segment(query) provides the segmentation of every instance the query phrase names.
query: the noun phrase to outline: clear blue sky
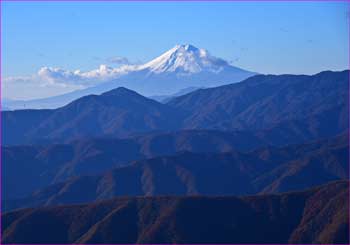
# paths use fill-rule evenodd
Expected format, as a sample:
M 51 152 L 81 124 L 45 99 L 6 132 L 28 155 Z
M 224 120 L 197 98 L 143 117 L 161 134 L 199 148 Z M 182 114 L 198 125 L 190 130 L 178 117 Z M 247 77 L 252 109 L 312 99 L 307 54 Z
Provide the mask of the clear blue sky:
M 132 61 L 148 61 L 177 44 L 190 43 L 198 47 L 207 49 L 214 55 L 234 62 L 233 64 L 239 67 L 262 73 L 303 73 L 310 74 L 325 70 L 342 70 L 348 67 L 349 42 L 348 29 L 349 8 L 347 2 L 245 2 L 193 2 L 189 3 L 171 2 L 131 2 L 127 3 L 113 2 L 52 2 L 48 3 L 38 2 L 2 2 L 2 46 L 3 76 L 22 76 L 36 73 L 41 66 L 59 67 L 71 70 L 79 69 L 84 70 L 93 69 L 110 57 L 117 56 L 126 57 Z

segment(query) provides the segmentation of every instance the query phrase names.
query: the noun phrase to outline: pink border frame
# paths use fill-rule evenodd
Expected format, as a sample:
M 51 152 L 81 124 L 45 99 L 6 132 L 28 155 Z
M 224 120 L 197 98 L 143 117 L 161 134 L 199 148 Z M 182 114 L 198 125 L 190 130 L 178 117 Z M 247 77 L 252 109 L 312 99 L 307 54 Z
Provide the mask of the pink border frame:
M 0 0 L 0 243 L 1 245 L 2 231 L 2 221 L 1 217 L 2 211 L 2 151 L 2 104 L 1 100 L 2 92 L 2 38 L 1 36 L 2 32 L 2 2 L 103 2 L 166 2 L 348 2 L 348 11 L 350 14 L 350 0 L 243 0 L 180 0 L 99 0 L 36 0 Z M 348 101 L 348 128 L 349 126 L 348 135 L 348 140 L 350 144 L 350 95 Z M 350 27 L 348 24 L 348 35 L 349 41 L 348 46 L 349 50 L 348 57 L 348 67 L 350 71 Z M 348 159 L 350 159 L 350 145 L 349 148 L 349 152 Z M 349 78 L 348 82 L 350 86 L 350 72 L 349 73 Z M 249 245 L 247 244 L 233 244 L 236 245 Z M 350 202 L 350 190 L 349 192 L 349 204 Z M 54 244 L 57 245 L 68 245 L 66 244 Z M 277 245 L 273 244 L 263 243 L 269 245 Z M 20 244 L 23 245 L 33 245 L 31 244 Z M 350 203 L 349 205 L 349 215 L 350 213 Z M 260 244 L 248 244 L 250 245 L 258 245 Z M 101 245 L 99 244 L 89 244 L 92 245 Z M 349 233 L 349 242 L 350 240 L 350 231 Z M 115 245 L 113 244 L 104 244 L 107 245 Z M 349 224 L 350 222 L 350 214 L 349 216 Z M 145 245 L 152 245 L 150 244 L 142 244 Z M 228 244 L 220 244 L 223 245 L 230 245 Z M 300 244 L 303 245 L 310 245 L 308 244 Z M 350 175 L 350 168 L 349 170 L 349 177 Z M 350 181 L 349 183 L 349 190 L 350 188 Z M 202 245 L 201 243 L 196 245 Z M 330 245 L 329 243 L 324 245 Z M 350 20 L 348 23 L 350 24 Z

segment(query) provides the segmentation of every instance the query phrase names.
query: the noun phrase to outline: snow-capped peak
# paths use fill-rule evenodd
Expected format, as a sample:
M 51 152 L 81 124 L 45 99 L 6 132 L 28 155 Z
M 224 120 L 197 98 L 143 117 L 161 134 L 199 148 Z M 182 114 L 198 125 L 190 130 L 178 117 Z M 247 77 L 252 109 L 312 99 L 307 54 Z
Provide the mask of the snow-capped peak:
M 152 72 L 156 73 L 169 72 L 173 72 L 177 71 L 183 73 L 197 73 L 203 71 L 218 72 L 222 70 L 224 66 L 230 66 L 227 62 L 223 60 L 210 55 L 205 49 L 201 49 L 189 44 L 184 45 L 177 45 L 160 56 L 143 65 L 140 66 L 139 69 L 148 69 Z

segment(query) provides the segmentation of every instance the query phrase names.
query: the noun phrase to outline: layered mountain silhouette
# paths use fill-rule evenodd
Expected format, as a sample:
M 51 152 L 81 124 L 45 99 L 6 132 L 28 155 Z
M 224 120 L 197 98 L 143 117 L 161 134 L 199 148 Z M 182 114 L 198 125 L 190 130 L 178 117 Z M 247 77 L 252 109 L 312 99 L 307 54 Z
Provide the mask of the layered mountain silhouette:
M 249 78 L 243 82 L 214 88 L 199 90 L 189 94 L 171 100 L 168 104 L 182 110 L 186 110 L 188 114 L 183 123 L 184 127 L 191 128 L 242 129 L 268 129 L 272 127 L 279 127 L 286 125 L 298 127 L 298 123 L 307 126 L 304 130 L 317 131 L 324 130 L 323 134 L 331 134 L 347 127 L 348 123 L 347 115 L 348 109 L 349 83 L 348 85 L 349 71 L 337 72 L 330 72 L 326 71 L 312 76 L 300 75 L 259 75 Z
M 171 155 L 181 151 L 202 152 L 226 152 L 236 149 L 244 151 L 251 150 L 266 145 L 264 141 L 253 134 L 249 132 L 226 132 L 203 130 L 187 130 L 183 131 L 156 133 L 152 133 L 125 139 L 108 138 L 79 140 L 66 144 L 11 146 L 3 147 L 2 151 L 3 173 L 3 198 L 7 199 L 27 195 L 37 189 L 55 183 L 65 180 L 70 177 L 81 175 L 98 174 L 113 168 L 127 164 L 131 161 L 165 155 Z
M 349 174 L 349 82 L 349 71 L 335 72 L 326 71 L 311 76 L 301 75 L 255 75 L 231 66 L 226 62 L 190 45 L 181 45 L 146 64 L 121 68 L 129 76 L 124 81 L 128 88 L 135 86 L 141 90 L 159 87 L 159 94 L 172 81 L 175 89 L 195 79 L 197 87 L 207 87 L 172 98 L 162 103 L 143 96 L 132 90 L 120 87 L 122 79 L 93 88 L 95 95 L 87 95 L 57 109 L 2 111 L 2 210 L 7 212 L 2 217 L 2 243 L 294 243 L 348 243 L 348 184 Z M 232 79 L 231 84 L 218 87 L 215 74 Z M 237 84 L 234 74 L 249 78 Z M 221 84 L 228 84 L 229 80 L 223 79 Z M 201 81 L 200 76 L 209 79 Z
M 167 130 L 179 128 L 182 116 L 182 112 L 142 96 L 130 90 L 123 88 L 118 88 L 98 96 L 94 95 L 83 97 L 71 103 L 64 107 L 54 110 L 22 110 L 3 113 L 3 140 L 4 144 L 20 143 L 31 142 L 37 140 L 51 140 L 60 139 L 65 140 L 69 139 L 93 137 L 106 135 L 115 136 L 123 136 L 137 132 L 139 133 L 157 130 Z
M 348 128 L 348 105 L 349 87 L 348 83 L 349 71 L 341 72 L 323 72 L 312 76 L 282 75 L 277 76 L 267 75 L 258 75 L 239 83 L 216 88 L 202 89 L 172 100 L 165 105 L 142 96 L 130 90 L 123 88 L 116 89 L 98 96 L 94 95 L 87 96 L 77 100 L 64 107 L 54 110 L 24 110 L 3 112 L 2 116 L 3 141 L 5 145 L 57 140 L 65 141 L 77 138 L 110 135 L 121 137 L 144 132 L 177 129 L 191 129 L 260 130 L 275 136 L 283 141 L 287 138 L 293 143 L 297 143 L 301 139 L 308 140 L 333 136 L 342 132 Z
M 92 243 L 96 244 L 101 243 L 111 244 L 122 243 L 265 243 L 309 243 L 348 244 L 349 216 L 349 181 L 341 181 L 332 183 L 309 190 L 272 195 L 264 195 L 245 197 L 205 197 L 201 196 L 185 197 L 151 197 L 119 198 L 101 202 L 71 206 L 62 206 L 20 210 L 2 214 L 2 243 Z
M 272 193 L 299 190 L 326 183 L 330 181 L 349 178 L 348 136 L 344 134 L 333 139 L 314 142 L 308 144 L 287 146 L 282 148 L 266 147 L 245 153 L 234 151 L 223 153 L 198 153 L 184 152 L 169 156 L 164 156 L 136 161 L 127 166 L 108 171 L 101 175 L 76 177 L 61 183 L 55 184 L 36 192 L 25 198 L 5 202 L 3 208 L 8 210 L 20 207 L 66 204 L 87 202 L 119 196 L 129 196 L 182 195 L 243 195 L 259 193 Z M 7 185 L 12 187 L 16 185 L 8 183 Z M 5 179 L 11 182 L 10 176 Z M 14 193 L 8 189 L 7 193 Z

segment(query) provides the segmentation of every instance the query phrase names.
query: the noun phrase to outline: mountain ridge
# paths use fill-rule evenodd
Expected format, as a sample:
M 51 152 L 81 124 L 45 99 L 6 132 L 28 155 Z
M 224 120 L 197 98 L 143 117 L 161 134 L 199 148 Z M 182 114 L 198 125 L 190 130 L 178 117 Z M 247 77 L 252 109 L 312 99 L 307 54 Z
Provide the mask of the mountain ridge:
M 184 197 L 137 197 L 131 198 L 125 197 L 87 204 L 29 209 L 25 209 L 2 214 L 2 243 L 91 243 L 143 243 L 147 244 L 156 243 L 261 243 L 278 243 L 283 244 L 290 243 L 294 244 L 298 243 L 309 244 L 314 243 L 345 244 L 349 242 L 348 232 L 349 224 L 349 181 L 338 181 L 303 191 L 284 193 L 276 195 L 265 195 L 242 197 L 204 197 L 200 196 Z M 51 219 L 50 223 L 42 221 Z
M 342 72 L 327 72 L 312 76 L 277 75 L 273 76 L 257 75 L 239 83 L 212 88 L 198 90 L 172 100 L 165 104 L 159 103 L 140 95 L 136 97 L 132 91 L 123 101 L 117 95 L 108 99 L 104 96 L 92 95 L 77 100 L 66 106 L 53 110 L 39 110 L 35 111 L 25 110 L 3 112 L 3 145 L 14 144 L 32 143 L 40 139 L 59 140 L 65 141 L 78 137 L 91 137 L 113 135 L 117 137 L 153 131 L 189 129 L 211 129 L 231 131 L 235 130 L 266 131 L 278 129 L 280 138 L 284 139 L 283 134 L 290 134 L 290 139 L 303 137 L 308 140 L 319 138 L 331 137 L 348 129 L 348 123 L 349 71 Z M 86 99 L 91 98 L 91 104 L 82 107 L 77 105 Z M 113 105 L 112 100 L 119 101 L 120 109 Z M 62 122 L 63 114 L 66 120 Z M 142 126 L 136 123 L 143 122 Z M 26 125 L 21 121 L 25 119 Z
M 63 182 L 54 184 L 35 192 L 31 196 L 3 203 L 3 208 L 8 209 L 33 206 L 50 206 L 60 204 L 66 204 L 88 202 L 120 196 L 127 196 L 192 195 L 243 195 L 263 193 L 272 193 L 299 190 L 336 180 L 349 178 L 348 153 L 348 136 L 344 134 L 335 138 L 298 145 L 294 145 L 282 147 L 264 147 L 246 152 L 241 152 L 233 149 L 229 151 L 217 152 L 190 152 L 185 150 L 175 153 L 161 155 L 139 160 L 133 160 L 129 164 L 109 170 L 98 175 L 87 175 L 68 179 Z
M 207 152 L 214 152 L 229 151 L 235 149 L 244 150 L 251 150 L 258 146 L 264 146 L 264 141 L 247 132 L 225 132 L 205 130 L 188 130 L 177 132 L 150 133 L 123 139 L 109 138 L 85 139 L 75 140 L 69 143 L 65 144 L 33 145 L 21 146 L 2 146 L 2 158 L 5 174 L 3 179 L 4 183 L 3 186 L 10 186 L 19 187 L 14 190 L 3 190 L 3 197 L 7 199 L 9 194 L 14 195 L 19 194 L 18 190 L 24 189 L 19 186 L 25 186 L 28 190 L 33 191 L 45 184 L 54 183 L 59 180 L 62 181 L 67 177 L 84 174 L 100 173 L 114 167 L 121 166 L 130 161 L 162 155 L 170 155 L 180 151 Z M 16 169 L 28 169 L 29 162 L 32 167 L 28 171 L 24 171 L 22 176 Z M 15 181 L 20 178 L 22 182 Z
M 13 121 L 15 117 L 22 118 L 29 114 L 30 110 L 7 111 L 3 113 L 3 144 L 17 144 L 21 142 L 30 142 L 34 140 L 43 139 L 51 140 L 58 139 L 72 139 L 82 137 L 93 137 L 106 135 L 125 136 L 134 133 L 175 129 L 179 127 L 179 121 L 182 117 L 182 112 L 178 110 L 155 101 L 141 95 L 131 90 L 124 88 L 118 88 L 99 95 L 87 95 L 76 100 L 63 107 L 52 110 L 38 110 L 34 111 L 42 121 L 26 119 L 23 125 L 23 132 Z
M 212 128 L 224 130 L 235 128 L 236 129 L 247 129 L 251 130 L 267 128 L 286 121 L 299 120 L 310 122 L 313 117 L 324 116 L 328 109 L 334 114 L 334 120 L 340 120 L 339 125 L 344 128 L 348 127 L 348 121 L 346 118 L 348 110 L 349 70 L 339 72 L 322 72 L 312 76 L 302 75 L 257 75 L 238 83 L 211 88 L 201 89 L 179 97 L 170 100 L 167 104 L 177 108 L 187 110 L 188 115 L 183 124 L 186 128 Z

